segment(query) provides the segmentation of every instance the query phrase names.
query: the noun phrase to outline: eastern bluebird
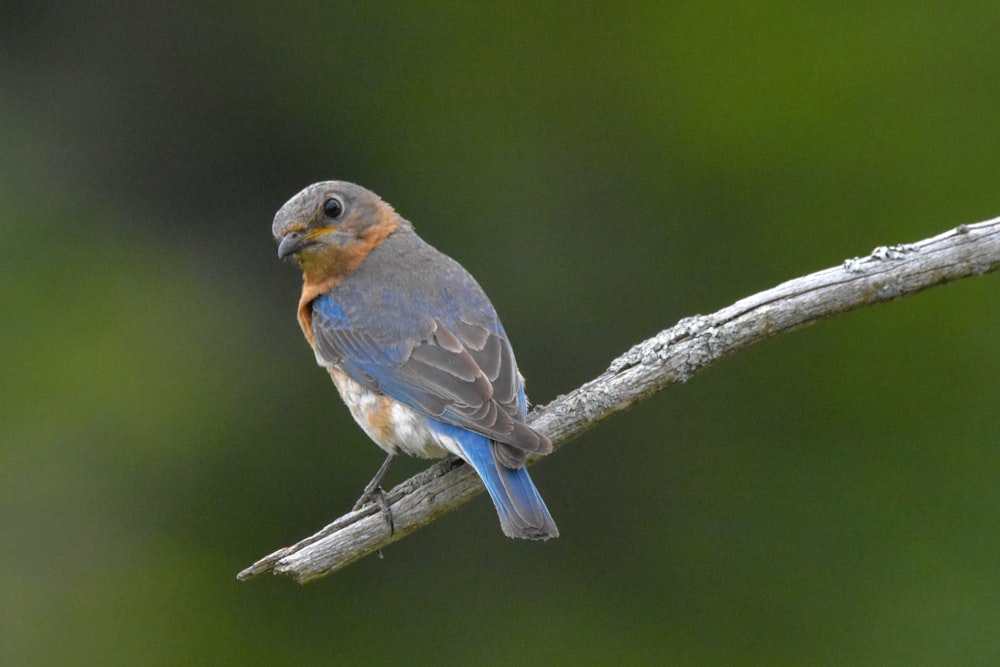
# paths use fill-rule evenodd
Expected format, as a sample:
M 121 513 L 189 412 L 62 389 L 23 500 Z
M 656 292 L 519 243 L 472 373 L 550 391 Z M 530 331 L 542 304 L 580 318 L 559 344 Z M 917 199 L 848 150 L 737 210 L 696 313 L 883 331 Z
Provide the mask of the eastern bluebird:
M 379 483 L 390 462 L 400 452 L 428 459 L 454 454 L 476 470 L 495 505 L 504 534 L 512 538 L 543 539 L 559 536 L 557 528 L 524 465 L 527 454 L 548 454 L 552 448 L 550 440 L 526 424 L 527 400 L 510 343 L 492 304 L 480 286 L 463 267 L 419 238 L 411 225 L 373 192 L 348 182 L 331 181 L 312 184 L 290 199 L 276 214 L 272 227 L 280 258 L 292 256 L 303 272 L 303 287 L 298 309 L 298 321 L 320 365 L 327 369 L 356 422 L 389 455 L 358 504 L 380 492 Z

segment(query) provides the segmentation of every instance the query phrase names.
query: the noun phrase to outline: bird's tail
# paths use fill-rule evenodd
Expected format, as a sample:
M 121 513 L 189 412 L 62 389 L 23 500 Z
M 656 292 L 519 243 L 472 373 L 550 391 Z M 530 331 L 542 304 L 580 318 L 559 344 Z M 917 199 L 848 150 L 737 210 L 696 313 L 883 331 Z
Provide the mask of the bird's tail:
M 545 540 L 559 536 L 559 531 L 544 502 L 532 481 L 525 466 L 515 469 L 508 468 L 495 460 L 489 440 L 483 436 L 465 431 L 457 440 L 463 454 L 462 458 L 474 468 L 483 482 L 496 508 L 503 532 L 510 538 Z

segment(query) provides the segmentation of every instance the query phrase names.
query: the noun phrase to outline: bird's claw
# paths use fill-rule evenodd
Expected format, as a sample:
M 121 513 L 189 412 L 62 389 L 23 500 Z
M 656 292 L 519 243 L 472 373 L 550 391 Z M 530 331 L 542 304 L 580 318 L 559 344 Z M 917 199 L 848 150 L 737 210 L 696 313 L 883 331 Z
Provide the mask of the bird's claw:
M 394 534 L 395 528 L 391 511 L 385 497 L 385 493 L 380 484 L 396 454 L 391 452 L 384 461 L 375 475 L 365 487 L 361 496 L 355 504 L 352 511 L 356 511 L 360 509 L 369 502 L 376 504 L 381 511 L 390 531 L 390 536 Z
M 372 503 L 378 506 L 388 526 L 391 536 L 395 531 L 394 523 L 391 510 L 386 499 L 385 493 L 381 486 L 377 483 L 380 480 L 374 479 L 364 490 L 362 494 L 353 507 L 351 511 L 357 511 L 367 504 Z

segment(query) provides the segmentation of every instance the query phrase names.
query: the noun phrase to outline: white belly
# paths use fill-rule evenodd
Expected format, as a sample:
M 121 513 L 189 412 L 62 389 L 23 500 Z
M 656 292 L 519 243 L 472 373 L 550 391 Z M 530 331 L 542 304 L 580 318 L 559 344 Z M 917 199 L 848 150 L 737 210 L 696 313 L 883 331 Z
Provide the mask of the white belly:
M 459 447 L 452 438 L 433 431 L 428 427 L 427 418 L 409 407 L 386 396 L 374 393 L 353 380 L 337 366 L 327 368 L 342 398 L 356 421 L 370 438 L 388 453 L 402 453 L 423 458 L 439 458 L 451 453 L 463 458 Z

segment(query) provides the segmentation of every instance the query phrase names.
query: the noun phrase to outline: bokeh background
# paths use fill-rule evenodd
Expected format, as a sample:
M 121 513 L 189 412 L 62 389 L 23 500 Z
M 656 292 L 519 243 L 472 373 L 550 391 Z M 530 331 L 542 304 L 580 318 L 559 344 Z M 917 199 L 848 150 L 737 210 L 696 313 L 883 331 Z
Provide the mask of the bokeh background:
M 615 355 L 676 321 L 889 243 L 912 241 L 1000 214 L 1000 9 L 993 3 L 556 3 L 51 3 L 14 0 L 0 8 L 0 393 L 0 662 L 6 665 L 565 664 L 996 664 L 1000 658 L 1000 283 L 995 275 L 973 279 L 831 321 L 758 346 L 602 425 L 532 469 L 563 534 L 545 545 L 505 540 L 485 496 L 368 560 L 308 587 L 275 576 L 238 584 L 234 574 L 257 558 L 310 533 L 348 509 L 383 457 L 355 426 L 302 339 L 294 315 L 300 277 L 276 257 L 269 226 L 275 209 L 307 183 L 334 177 L 360 182 L 387 198 L 433 244 L 457 258 L 479 278 L 504 318 L 535 402 L 546 402 L 602 372 Z M 426 464 L 410 460 L 390 473 L 394 483 Z

